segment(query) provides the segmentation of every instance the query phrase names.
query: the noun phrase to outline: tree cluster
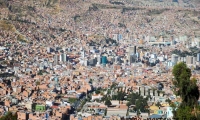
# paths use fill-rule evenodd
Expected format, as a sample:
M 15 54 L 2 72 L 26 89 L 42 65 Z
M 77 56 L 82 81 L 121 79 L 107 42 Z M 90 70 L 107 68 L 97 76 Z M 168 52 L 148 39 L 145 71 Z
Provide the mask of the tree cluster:
M 148 112 L 148 110 L 146 109 L 148 105 L 147 103 L 148 99 L 148 97 L 144 98 L 142 97 L 144 96 L 142 96 L 137 93 L 132 93 L 128 95 L 127 99 L 129 102 L 128 101 L 127 106 L 135 105 L 132 110 L 135 111 Z
M 117 92 L 117 94 L 113 95 L 112 98 L 114 100 L 119 100 L 119 102 L 125 100 L 126 93 L 124 93 L 126 92 L 121 89 L 123 88 L 118 87 Z
M 5 116 L 1 117 L 0 120 L 17 120 L 17 113 L 13 114 L 12 112 L 7 112 Z
M 197 53 L 199 53 L 200 51 L 197 47 L 190 47 L 190 49 L 189 47 L 190 51 L 181 51 L 176 49 L 171 52 L 173 54 L 179 55 L 181 57 L 192 56 L 196 57 Z
M 198 87 L 196 83 L 196 79 L 194 78 L 191 79 L 191 71 L 187 66 L 185 63 L 182 62 L 176 65 L 175 65 L 172 72 L 174 77 L 173 82 L 173 83 L 175 87 L 174 91 L 176 95 L 181 97 L 182 101 L 180 105 L 176 111 L 175 113 L 175 117 L 179 119 L 182 119 L 186 117 L 187 119 L 191 119 L 193 120 L 198 119 L 197 116 L 198 108 L 197 110 L 198 105 L 199 93 Z

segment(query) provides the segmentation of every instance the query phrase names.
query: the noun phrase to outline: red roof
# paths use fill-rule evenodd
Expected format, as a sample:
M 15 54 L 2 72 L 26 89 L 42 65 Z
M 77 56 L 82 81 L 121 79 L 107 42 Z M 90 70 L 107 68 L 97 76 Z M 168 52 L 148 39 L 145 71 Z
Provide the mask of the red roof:
M 58 106 L 55 106 L 55 105 L 50 108 L 58 108 Z

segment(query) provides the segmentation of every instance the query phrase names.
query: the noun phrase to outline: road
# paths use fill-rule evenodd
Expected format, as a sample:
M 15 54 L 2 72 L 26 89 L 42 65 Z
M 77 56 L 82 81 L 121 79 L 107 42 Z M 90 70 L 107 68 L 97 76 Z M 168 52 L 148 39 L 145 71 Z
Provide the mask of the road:
M 85 95 L 83 98 L 78 100 L 74 103 L 73 102 L 72 106 L 75 110 L 76 112 L 78 108 L 81 107 L 82 102 L 86 99 Z

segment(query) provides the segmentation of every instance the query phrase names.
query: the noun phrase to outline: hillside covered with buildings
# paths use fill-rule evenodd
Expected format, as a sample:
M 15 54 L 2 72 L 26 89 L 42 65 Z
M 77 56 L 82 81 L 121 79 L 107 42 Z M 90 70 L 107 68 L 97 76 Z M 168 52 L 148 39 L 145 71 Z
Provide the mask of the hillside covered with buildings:
M 47 120 L 90 120 L 94 118 L 95 120 L 128 119 L 141 118 L 145 119 L 150 118 L 165 118 L 172 119 L 174 116 L 174 108 L 178 107 L 182 101 L 182 96 L 175 94 L 174 76 L 172 72 L 174 66 L 182 62 L 191 70 L 191 78 L 195 78 L 197 87 L 200 87 L 200 76 L 199 72 L 200 66 L 200 0 L 90 0 L 0 0 L 0 113 L 1 119 L 11 119 L 26 120 L 46 119 Z M 13 118 L 7 118 L 12 115 Z

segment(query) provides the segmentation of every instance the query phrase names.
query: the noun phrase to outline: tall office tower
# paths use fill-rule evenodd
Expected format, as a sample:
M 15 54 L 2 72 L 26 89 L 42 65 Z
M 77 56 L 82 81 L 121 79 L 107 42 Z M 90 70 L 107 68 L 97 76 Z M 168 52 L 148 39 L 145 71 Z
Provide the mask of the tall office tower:
M 54 65 L 57 65 L 58 63 L 58 55 L 56 53 L 54 56 Z
M 122 40 L 122 34 L 118 34 L 118 39 L 116 40 Z
M 102 64 L 105 65 L 107 64 L 107 57 L 106 56 L 102 56 Z
M 155 54 L 151 54 L 151 58 L 153 59 L 157 59 L 157 55 Z
M 102 60 L 101 55 L 99 54 L 97 55 L 96 56 L 97 60 L 97 64 L 101 64 Z
M 200 48 L 200 41 L 197 42 L 197 47 Z
M 65 52 L 63 56 L 64 57 L 63 60 L 65 62 L 67 62 L 67 54 Z
M 63 58 L 61 53 L 59 56 L 59 61 L 62 62 L 62 58 Z
M 115 56 L 114 60 L 115 58 L 115 63 L 119 62 L 120 61 L 120 57 L 119 56 Z
M 129 49 L 129 55 L 134 54 L 135 55 L 137 51 L 137 50 L 136 46 L 130 46 Z
M 145 93 L 144 91 L 145 95 L 146 96 L 150 95 L 149 92 L 149 88 L 147 87 L 145 87 Z
M 193 56 L 186 56 L 186 64 L 193 64 Z
M 62 53 L 61 55 L 60 53 L 60 59 L 58 59 L 62 62 L 66 62 L 67 61 L 67 57 L 66 53 Z
M 47 47 L 47 53 L 49 53 L 53 52 L 53 49 L 51 47 Z
M 197 53 L 197 62 L 200 62 L 200 53 Z
M 50 47 L 47 47 L 47 53 L 50 53 Z
M 134 55 L 135 55 L 137 51 L 136 46 L 134 46 Z
M 85 50 L 81 51 L 81 56 L 84 60 L 85 56 L 85 51 L 83 51 Z
M 141 87 L 139 88 L 140 92 L 140 95 L 143 96 L 144 96 L 145 92 L 145 87 Z
M 84 66 L 88 66 L 88 60 L 86 60 L 88 59 L 84 60 Z
M 172 54 L 172 55 L 171 59 L 172 57 L 171 61 L 173 65 L 177 64 L 179 56 L 174 54 Z
M 193 57 L 193 64 L 196 64 L 197 58 L 198 57 Z
M 141 51 L 139 54 L 140 59 L 143 59 L 144 53 Z
M 51 61 L 49 64 L 50 69 L 54 68 L 53 67 L 53 63 Z
M 129 62 L 130 64 L 136 62 L 137 58 L 137 56 L 135 55 L 130 55 L 129 58 Z

